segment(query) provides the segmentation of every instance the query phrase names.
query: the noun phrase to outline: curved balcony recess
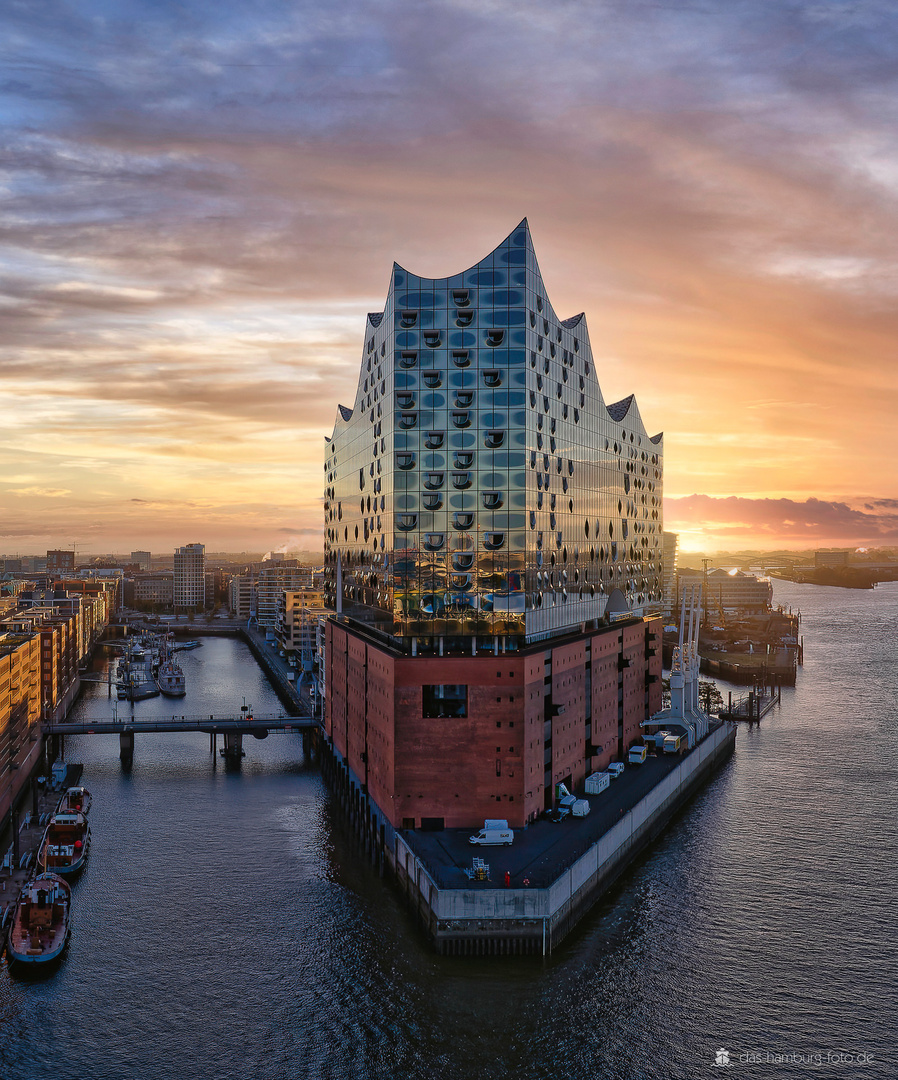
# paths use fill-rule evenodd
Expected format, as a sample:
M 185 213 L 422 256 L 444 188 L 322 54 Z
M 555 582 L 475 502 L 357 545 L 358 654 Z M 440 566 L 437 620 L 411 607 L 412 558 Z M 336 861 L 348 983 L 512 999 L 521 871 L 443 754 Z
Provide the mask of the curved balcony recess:
M 461 571 L 467 571 L 472 569 L 474 564 L 475 556 L 473 552 L 463 552 L 455 551 L 452 556 L 452 565 L 454 570 Z

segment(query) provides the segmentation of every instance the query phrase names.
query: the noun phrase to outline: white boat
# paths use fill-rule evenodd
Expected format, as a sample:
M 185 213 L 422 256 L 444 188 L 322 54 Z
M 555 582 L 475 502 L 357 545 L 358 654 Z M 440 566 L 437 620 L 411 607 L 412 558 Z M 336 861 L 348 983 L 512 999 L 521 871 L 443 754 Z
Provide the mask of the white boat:
M 163 695 L 175 697 L 180 697 L 186 695 L 186 678 L 183 671 L 174 659 L 169 659 L 160 664 L 156 677 L 156 684 Z
M 173 649 L 169 636 L 159 641 L 159 660 L 158 665 L 154 670 L 155 683 L 163 695 L 174 697 L 183 697 L 186 693 L 186 678 L 182 669 L 172 655 Z

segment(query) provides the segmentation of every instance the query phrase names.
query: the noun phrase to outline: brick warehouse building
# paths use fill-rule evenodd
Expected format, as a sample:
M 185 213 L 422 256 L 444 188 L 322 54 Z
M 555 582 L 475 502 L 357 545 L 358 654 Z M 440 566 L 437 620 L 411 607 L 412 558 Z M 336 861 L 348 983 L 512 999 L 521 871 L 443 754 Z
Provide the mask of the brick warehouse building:
M 384 312 L 370 315 L 355 407 L 341 407 L 325 460 L 325 590 L 333 615 L 326 632 L 325 727 L 336 751 L 392 825 L 405 828 L 474 827 L 488 817 L 503 817 L 519 828 L 553 802 L 557 782 L 575 790 L 589 773 L 620 757 L 641 734 L 640 723 L 661 707 L 660 609 L 662 597 L 662 439 L 647 435 L 633 397 L 606 406 L 595 374 L 584 316 L 559 321 L 551 308 L 540 275 L 526 221 L 470 271 L 444 279 L 421 279 L 396 266 Z

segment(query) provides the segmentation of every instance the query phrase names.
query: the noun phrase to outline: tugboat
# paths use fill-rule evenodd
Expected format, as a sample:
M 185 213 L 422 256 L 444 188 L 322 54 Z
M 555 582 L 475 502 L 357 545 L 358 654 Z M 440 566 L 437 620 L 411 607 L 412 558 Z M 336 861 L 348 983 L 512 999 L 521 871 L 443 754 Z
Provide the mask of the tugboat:
M 85 787 L 71 787 L 61 797 L 56 810 L 58 814 L 79 813 L 86 817 L 89 812 L 92 800 L 90 792 Z
M 63 879 L 50 872 L 40 875 L 25 885 L 18 901 L 10 928 L 7 946 L 10 960 L 26 965 L 46 964 L 59 958 L 64 950 L 70 931 L 70 910 L 71 888 Z
M 51 818 L 40 844 L 37 857 L 37 866 L 43 872 L 68 876 L 76 874 L 84 865 L 90 846 L 90 827 L 83 812 L 66 812 L 62 813 L 57 811 Z

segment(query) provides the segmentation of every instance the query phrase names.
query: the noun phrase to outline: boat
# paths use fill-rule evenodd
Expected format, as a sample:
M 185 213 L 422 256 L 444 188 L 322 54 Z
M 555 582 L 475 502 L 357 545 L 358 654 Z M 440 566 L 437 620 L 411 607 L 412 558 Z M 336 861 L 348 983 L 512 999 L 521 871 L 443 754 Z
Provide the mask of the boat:
M 37 866 L 43 872 L 54 873 L 62 875 L 73 875 L 83 868 L 90 846 L 90 827 L 84 814 L 80 812 L 57 812 L 52 815 L 47 826 L 38 851 Z
M 169 637 L 167 637 L 160 640 L 158 647 L 158 662 L 153 669 L 153 673 L 156 685 L 162 694 L 172 697 L 183 697 L 186 693 L 186 678 L 183 670 L 172 655 L 173 649 Z
M 155 677 L 157 686 L 163 695 L 174 697 L 180 697 L 186 695 L 186 678 L 182 669 L 174 659 L 167 659 L 161 663 Z
M 10 960 L 26 965 L 44 964 L 58 959 L 65 948 L 70 930 L 70 911 L 71 889 L 67 882 L 55 874 L 45 872 L 25 884 L 18 900 L 8 936 L 7 947 Z
M 92 800 L 90 792 L 85 787 L 70 787 L 61 797 L 56 809 L 56 813 L 80 813 L 86 816 L 89 812 Z
M 193 640 L 180 643 L 173 646 L 171 652 L 190 650 L 201 647 L 203 643 L 201 641 Z
M 159 690 L 152 677 L 151 666 L 144 653 L 144 659 L 136 661 L 130 652 L 127 657 L 119 660 L 118 667 L 118 698 L 136 701 L 158 696 Z

